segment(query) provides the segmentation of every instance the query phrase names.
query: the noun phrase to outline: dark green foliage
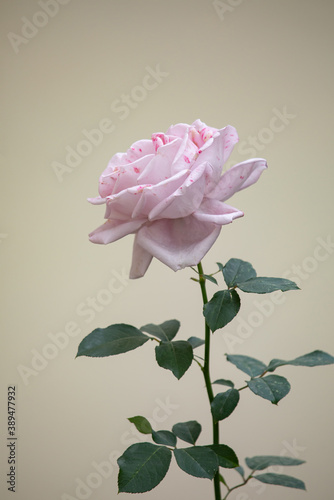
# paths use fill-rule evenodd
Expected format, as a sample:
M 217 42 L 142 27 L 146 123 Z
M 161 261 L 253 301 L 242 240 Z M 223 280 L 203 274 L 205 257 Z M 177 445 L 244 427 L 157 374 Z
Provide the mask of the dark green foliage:
M 194 446 L 189 448 L 177 449 L 174 450 L 174 455 L 178 465 L 182 470 L 191 475 L 200 478 L 213 479 L 218 469 L 219 465 L 217 455 L 210 448 L 203 446 Z
M 257 378 L 249 380 L 247 383 L 248 386 L 253 393 L 276 404 L 289 393 L 291 387 L 289 383 L 286 378 L 276 375 L 269 375 L 262 378 Z
M 227 325 L 236 315 L 239 311 L 240 307 L 240 300 L 239 296 L 235 290 L 224 290 L 215 293 L 210 301 L 204 306 L 203 313 L 208 325 L 213 332 Z
M 142 493 L 150 490 L 157 486 L 165 476 L 168 470 L 172 456 L 171 451 L 164 446 L 160 446 L 149 443 L 136 443 L 129 447 L 118 460 L 119 469 L 118 482 L 119 492 L 136 493 Z
M 161 342 L 155 349 L 157 363 L 163 368 L 171 370 L 174 375 L 177 379 L 181 378 L 191 365 L 193 358 L 193 350 L 191 344 L 187 341 L 180 340 L 180 341 L 165 342 Z
M 234 389 L 230 389 L 225 392 L 217 394 L 214 398 L 211 404 L 211 412 L 213 417 L 216 422 L 220 421 L 229 417 L 236 407 L 239 401 L 240 396 L 238 390 Z
M 125 324 L 115 324 L 105 328 L 97 328 L 84 338 L 79 345 L 77 356 L 102 357 L 124 353 L 134 349 L 142 345 L 150 339 L 149 337 L 133 326 Z
M 173 433 L 179 438 L 188 443 L 195 445 L 196 442 L 200 434 L 202 429 L 200 424 L 196 421 L 186 421 L 188 422 L 183 422 L 175 424 L 172 428 Z
M 267 473 L 256 475 L 252 477 L 263 483 L 275 485 L 279 485 L 303 490 L 307 490 L 306 489 L 304 482 L 294 477 L 282 474 Z

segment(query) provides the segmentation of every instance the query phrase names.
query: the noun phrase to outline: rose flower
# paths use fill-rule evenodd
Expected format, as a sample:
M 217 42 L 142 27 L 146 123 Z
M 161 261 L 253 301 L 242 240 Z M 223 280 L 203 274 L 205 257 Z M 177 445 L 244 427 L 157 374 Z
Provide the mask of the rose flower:
M 114 154 L 99 180 L 99 196 L 88 200 L 94 204 L 106 204 L 105 223 L 88 236 L 93 243 L 107 244 L 113 242 L 129 234 L 135 234 L 130 278 L 137 278 L 144 275 L 153 257 L 155 257 L 175 271 L 198 264 L 211 247 L 219 235 L 222 226 L 245 214 L 241 211 L 225 203 L 233 194 L 255 183 L 267 165 L 265 160 L 260 158 L 251 159 L 235 165 L 222 174 L 223 167 L 238 139 L 236 130 L 231 125 L 221 129 L 209 127 L 199 120 L 190 125 L 182 123 L 170 127 L 166 133 L 154 133 L 150 140 L 139 140 L 132 145 L 127 152 Z

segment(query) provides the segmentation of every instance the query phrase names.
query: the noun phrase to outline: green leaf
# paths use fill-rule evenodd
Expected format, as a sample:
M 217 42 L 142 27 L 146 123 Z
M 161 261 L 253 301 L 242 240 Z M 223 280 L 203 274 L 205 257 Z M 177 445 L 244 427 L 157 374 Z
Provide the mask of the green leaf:
M 265 473 L 263 474 L 256 475 L 252 477 L 263 483 L 275 485 L 279 485 L 287 487 L 295 488 L 303 490 L 306 490 L 305 483 L 298 479 L 291 476 L 281 474 L 269 473 Z
M 244 479 L 244 468 L 241 466 L 239 466 L 234 469 L 240 474 L 243 479 Z
M 296 466 L 305 463 L 305 461 L 290 457 L 280 456 L 275 456 L 265 455 L 263 456 L 255 456 L 251 458 L 246 458 L 245 461 L 248 467 L 252 470 L 262 470 L 268 467 L 277 465 L 284 466 Z
M 286 378 L 280 376 L 274 375 L 269 375 L 262 378 L 257 378 L 249 380 L 247 383 L 248 386 L 253 393 L 276 404 L 289 393 L 291 387 L 289 383 Z
M 157 486 L 165 476 L 169 467 L 172 455 L 170 450 L 164 446 L 160 446 L 149 443 L 137 443 L 130 446 L 117 461 L 120 469 L 118 477 L 118 482 L 119 492 L 134 493 L 142 493 L 150 490 Z
M 267 366 L 263 362 L 251 357 L 246 356 L 242 355 L 230 355 L 226 355 L 226 359 L 233 364 L 239 369 L 252 377 L 256 377 L 262 374 L 266 370 Z
M 180 327 L 180 322 L 177 320 L 168 320 L 158 325 L 152 324 L 148 324 L 141 327 L 140 330 L 144 331 L 149 334 L 158 338 L 163 341 L 171 341 L 176 335 Z
M 155 349 L 157 363 L 163 368 L 171 370 L 174 375 L 177 379 L 181 378 L 191 365 L 193 358 L 193 350 L 191 345 L 189 342 L 180 340 L 182 341 L 165 342 L 161 342 Z
M 81 341 L 78 348 L 78 352 L 76 357 L 82 356 L 97 357 L 103 357 L 127 352 L 136 348 L 142 345 L 150 339 L 149 337 L 133 326 L 125 324 L 115 324 L 105 328 L 98 328 L 94 330 Z
M 267 370 L 272 372 L 278 367 L 287 365 L 311 367 L 327 365 L 334 363 L 334 357 L 327 353 L 320 350 L 316 350 L 312 352 L 294 359 L 295 360 L 286 361 L 278 359 L 274 359 L 270 361 Z
M 323 351 L 317 350 L 312 352 L 305 355 L 299 357 L 288 363 L 295 366 L 302 366 L 311 367 L 324 365 L 333 364 L 334 362 L 334 357 Z
M 239 259 L 231 258 L 227 263 L 222 270 L 224 277 L 226 283 L 229 288 L 235 286 L 239 283 L 247 281 L 252 278 L 256 277 L 256 272 L 252 265 L 248 262 Z
M 201 425 L 196 421 L 186 421 L 188 422 L 183 422 L 175 424 L 172 428 L 173 433 L 182 440 L 191 444 L 195 444 L 200 434 L 202 429 Z
M 289 361 L 286 361 L 278 359 L 272 359 L 267 367 L 267 371 L 272 372 L 276 370 L 276 368 L 290 364 Z
M 213 479 L 218 469 L 218 459 L 216 454 L 209 448 L 200 446 L 186 448 L 173 450 L 178 466 L 187 473 L 195 477 Z
M 249 293 L 257 293 L 259 294 L 270 293 L 274 291 L 280 290 L 283 292 L 291 290 L 298 290 L 299 288 L 295 283 L 289 280 L 281 278 L 261 277 L 256 277 L 243 282 L 239 282 L 237 286 L 243 291 Z
M 239 467 L 239 462 L 237 457 L 234 451 L 229 447 L 226 445 L 221 444 L 217 445 L 210 445 L 206 446 L 208 447 L 217 454 L 219 466 L 223 467 L 224 468 L 234 468 Z
M 208 275 L 204 274 L 203 277 L 207 280 L 214 283 L 214 284 L 218 285 L 218 283 L 216 279 L 210 275 Z
M 234 388 L 234 383 L 232 381 L 224 379 L 218 379 L 212 383 L 214 384 L 218 384 L 226 386 L 233 388 Z
M 193 337 L 188 338 L 188 340 L 187 340 L 191 345 L 193 349 L 194 349 L 201 346 L 205 344 L 205 340 L 201 339 L 197 337 L 191 336 Z
M 221 482 L 226 486 L 227 486 L 226 482 L 222 475 L 219 473 L 219 481 Z
M 152 432 L 152 428 L 150 423 L 145 417 L 141 416 L 137 416 L 133 417 L 127 419 L 135 425 L 138 431 L 144 434 L 151 434 Z
M 234 389 L 230 389 L 225 392 L 217 394 L 214 398 L 211 404 L 211 412 L 214 419 L 217 422 L 227 418 L 235 409 L 239 401 L 240 396 L 238 390 Z
M 154 431 L 153 429 L 152 433 L 152 437 L 154 442 L 158 444 L 175 447 L 176 445 L 177 439 L 174 433 L 171 432 L 167 430 Z
M 236 315 L 239 311 L 240 307 L 240 299 L 238 293 L 234 290 L 224 290 L 215 293 L 210 301 L 205 304 L 203 311 L 207 324 L 213 332 L 220 328 L 222 328 L 230 322 Z

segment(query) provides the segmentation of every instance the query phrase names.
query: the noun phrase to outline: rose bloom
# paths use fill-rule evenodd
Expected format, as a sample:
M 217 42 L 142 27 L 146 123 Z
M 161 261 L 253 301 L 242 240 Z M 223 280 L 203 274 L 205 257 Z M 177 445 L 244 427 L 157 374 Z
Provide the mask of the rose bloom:
M 223 167 L 238 139 L 237 132 L 231 125 L 221 129 L 206 126 L 203 122 L 197 120 L 191 125 L 180 123 L 169 128 L 166 133 L 154 133 L 151 138 L 137 141 L 124 153 L 114 154 L 99 180 L 99 196 L 88 200 L 95 205 L 106 204 L 105 223 L 89 235 L 90 241 L 101 244 L 111 243 L 129 234 L 135 234 L 130 278 L 138 278 L 144 275 L 154 256 L 175 271 L 198 264 L 211 247 L 219 235 L 222 226 L 244 215 L 243 212 L 225 203 L 233 194 L 255 183 L 267 165 L 265 160 L 260 158 L 251 159 L 235 165 L 222 174 Z

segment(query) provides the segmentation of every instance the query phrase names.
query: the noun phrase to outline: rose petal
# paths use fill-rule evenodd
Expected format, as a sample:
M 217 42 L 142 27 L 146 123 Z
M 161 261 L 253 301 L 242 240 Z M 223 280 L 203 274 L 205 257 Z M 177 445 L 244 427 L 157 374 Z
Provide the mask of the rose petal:
M 135 185 L 116 194 L 106 198 L 106 202 L 107 204 L 105 218 L 112 219 L 119 219 L 118 214 L 123 214 L 122 219 L 124 218 L 124 214 L 128 220 L 132 218 L 132 214 L 136 206 L 139 201 L 145 186 L 139 186 Z
M 214 132 L 218 130 L 212 127 L 209 127 L 203 122 L 199 119 L 196 119 L 191 125 L 183 123 L 179 123 L 175 125 L 170 126 L 166 133 L 166 134 L 170 135 L 174 135 L 182 138 L 187 132 L 188 131 L 192 129 L 195 129 L 195 131 L 200 132 L 204 129 L 209 129 L 213 131 Z M 202 144 L 203 143 L 203 139 L 202 138 L 201 143 Z
M 267 167 L 266 160 L 259 158 L 251 159 L 238 164 L 232 167 L 224 173 L 215 188 L 205 195 L 210 198 L 220 199 L 220 201 L 224 201 L 230 198 L 235 193 L 253 184 L 257 181 L 261 174 Z
M 194 212 L 200 205 L 202 201 L 204 193 L 206 180 L 206 172 L 212 168 L 207 164 L 205 163 L 200 165 L 195 169 L 191 171 L 182 185 L 174 192 L 169 196 L 163 198 L 161 202 L 156 205 L 149 214 L 148 218 L 150 220 L 166 218 L 174 219 L 184 217 L 186 217 Z
M 212 165 L 213 169 L 211 178 L 207 185 L 205 192 L 206 195 L 215 188 L 220 179 L 224 163 L 227 161 L 235 145 L 238 141 L 238 136 L 235 128 L 231 126 L 228 126 L 219 130 L 219 134 L 214 136 L 206 142 L 200 150 L 199 157 L 194 163 L 207 161 Z
M 104 198 L 106 196 L 110 195 L 112 192 L 117 178 L 116 174 L 119 170 L 120 167 L 127 164 L 127 153 L 116 153 L 110 160 L 107 166 L 100 176 L 99 181 L 99 192 L 100 196 Z
M 112 157 L 108 163 L 108 164 L 105 170 L 102 174 L 103 175 L 111 170 L 113 170 L 114 167 L 118 167 L 124 165 L 126 165 L 128 162 L 127 158 L 127 154 L 126 152 L 124 153 L 117 153 L 114 155 Z
M 179 123 L 175 125 L 171 125 L 168 129 L 166 133 L 166 135 L 176 136 L 182 138 L 183 138 L 189 129 L 189 124 L 181 123 Z
M 129 234 L 133 233 L 139 229 L 146 221 L 142 219 L 140 220 L 131 220 L 127 222 L 112 220 L 107 220 L 103 225 L 99 227 L 89 234 L 89 238 L 91 242 L 101 244 L 107 244 L 115 241 Z
M 213 153 L 211 154 L 217 154 L 216 160 L 225 163 L 232 151 L 234 147 L 238 142 L 239 138 L 236 130 L 232 125 L 228 125 L 221 129 L 217 130 L 215 134 L 211 137 L 213 138 L 212 145 L 214 141 L 216 143 L 213 148 L 211 146 L 210 139 L 206 141 L 201 149 L 203 154 L 209 148 Z M 210 153 L 208 150 L 206 154 Z
M 132 213 L 132 217 L 135 218 L 139 216 L 148 216 L 152 209 L 158 204 L 161 199 L 166 199 L 170 194 L 174 193 L 177 188 L 182 184 L 189 174 L 189 169 L 182 171 L 170 178 L 161 182 L 156 185 L 152 186 L 145 186 L 143 190 L 139 200 Z
M 144 276 L 144 275 L 152 260 L 153 256 L 147 251 L 137 243 L 137 236 L 136 234 L 134 242 L 132 258 L 132 263 L 130 273 L 129 275 L 130 279 L 135 279 Z
M 106 203 L 106 198 L 103 198 L 100 196 L 93 198 L 88 198 L 87 201 L 88 201 L 94 205 L 101 205 L 105 203 Z
M 120 192 L 129 187 L 137 184 L 137 179 L 154 156 L 152 155 L 148 155 L 124 166 L 117 167 L 109 168 L 107 173 L 103 173 L 100 178 L 99 192 L 101 196 L 106 197 Z
M 151 137 L 152 143 L 154 147 L 154 151 L 157 152 L 159 148 L 171 142 L 176 138 L 174 137 L 172 137 L 161 132 L 157 132 L 159 133 L 153 133 Z
M 171 142 L 167 144 L 160 146 L 158 151 L 152 158 L 140 175 L 138 177 L 138 182 L 145 184 L 157 184 L 162 181 L 168 179 L 171 175 L 171 166 L 178 150 L 182 140 L 177 138 Z
M 206 199 L 201 205 L 198 210 L 194 213 L 194 217 L 201 221 L 206 222 L 211 222 L 216 224 L 223 225 L 230 223 L 235 219 L 243 216 L 245 214 L 243 212 L 231 206 L 217 200 Z
M 112 220 L 111 219 L 119 221 L 125 221 L 131 219 L 131 208 L 135 207 L 140 197 L 128 192 L 122 192 L 122 196 L 115 195 L 117 196 L 111 200 L 107 200 L 106 208 L 104 218 Z
M 185 168 L 191 168 L 191 166 L 198 155 L 198 148 L 195 143 L 191 140 L 187 131 L 184 136 L 180 145 L 179 149 L 176 154 L 173 161 L 171 168 L 171 175 L 173 175 L 179 171 Z
M 191 127 L 194 127 L 197 131 L 201 131 L 205 128 L 208 128 L 207 125 L 199 119 L 196 119 L 191 125 Z M 218 130 L 211 127 L 208 127 L 211 128 L 213 130 Z
M 137 160 L 142 157 L 148 155 L 154 155 L 155 153 L 154 145 L 150 139 L 146 139 L 142 140 L 139 140 L 132 144 L 126 153 L 126 158 L 128 162 L 132 162 Z
M 175 271 L 179 270 L 185 267 L 190 266 L 197 265 L 212 246 L 219 234 L 221 229 L 219 225 L 200 221 L 192 216 L 179 219 L 161 219 L 145 225 L 140 228 L 136 236 L 136 242 L 148 252 Z

